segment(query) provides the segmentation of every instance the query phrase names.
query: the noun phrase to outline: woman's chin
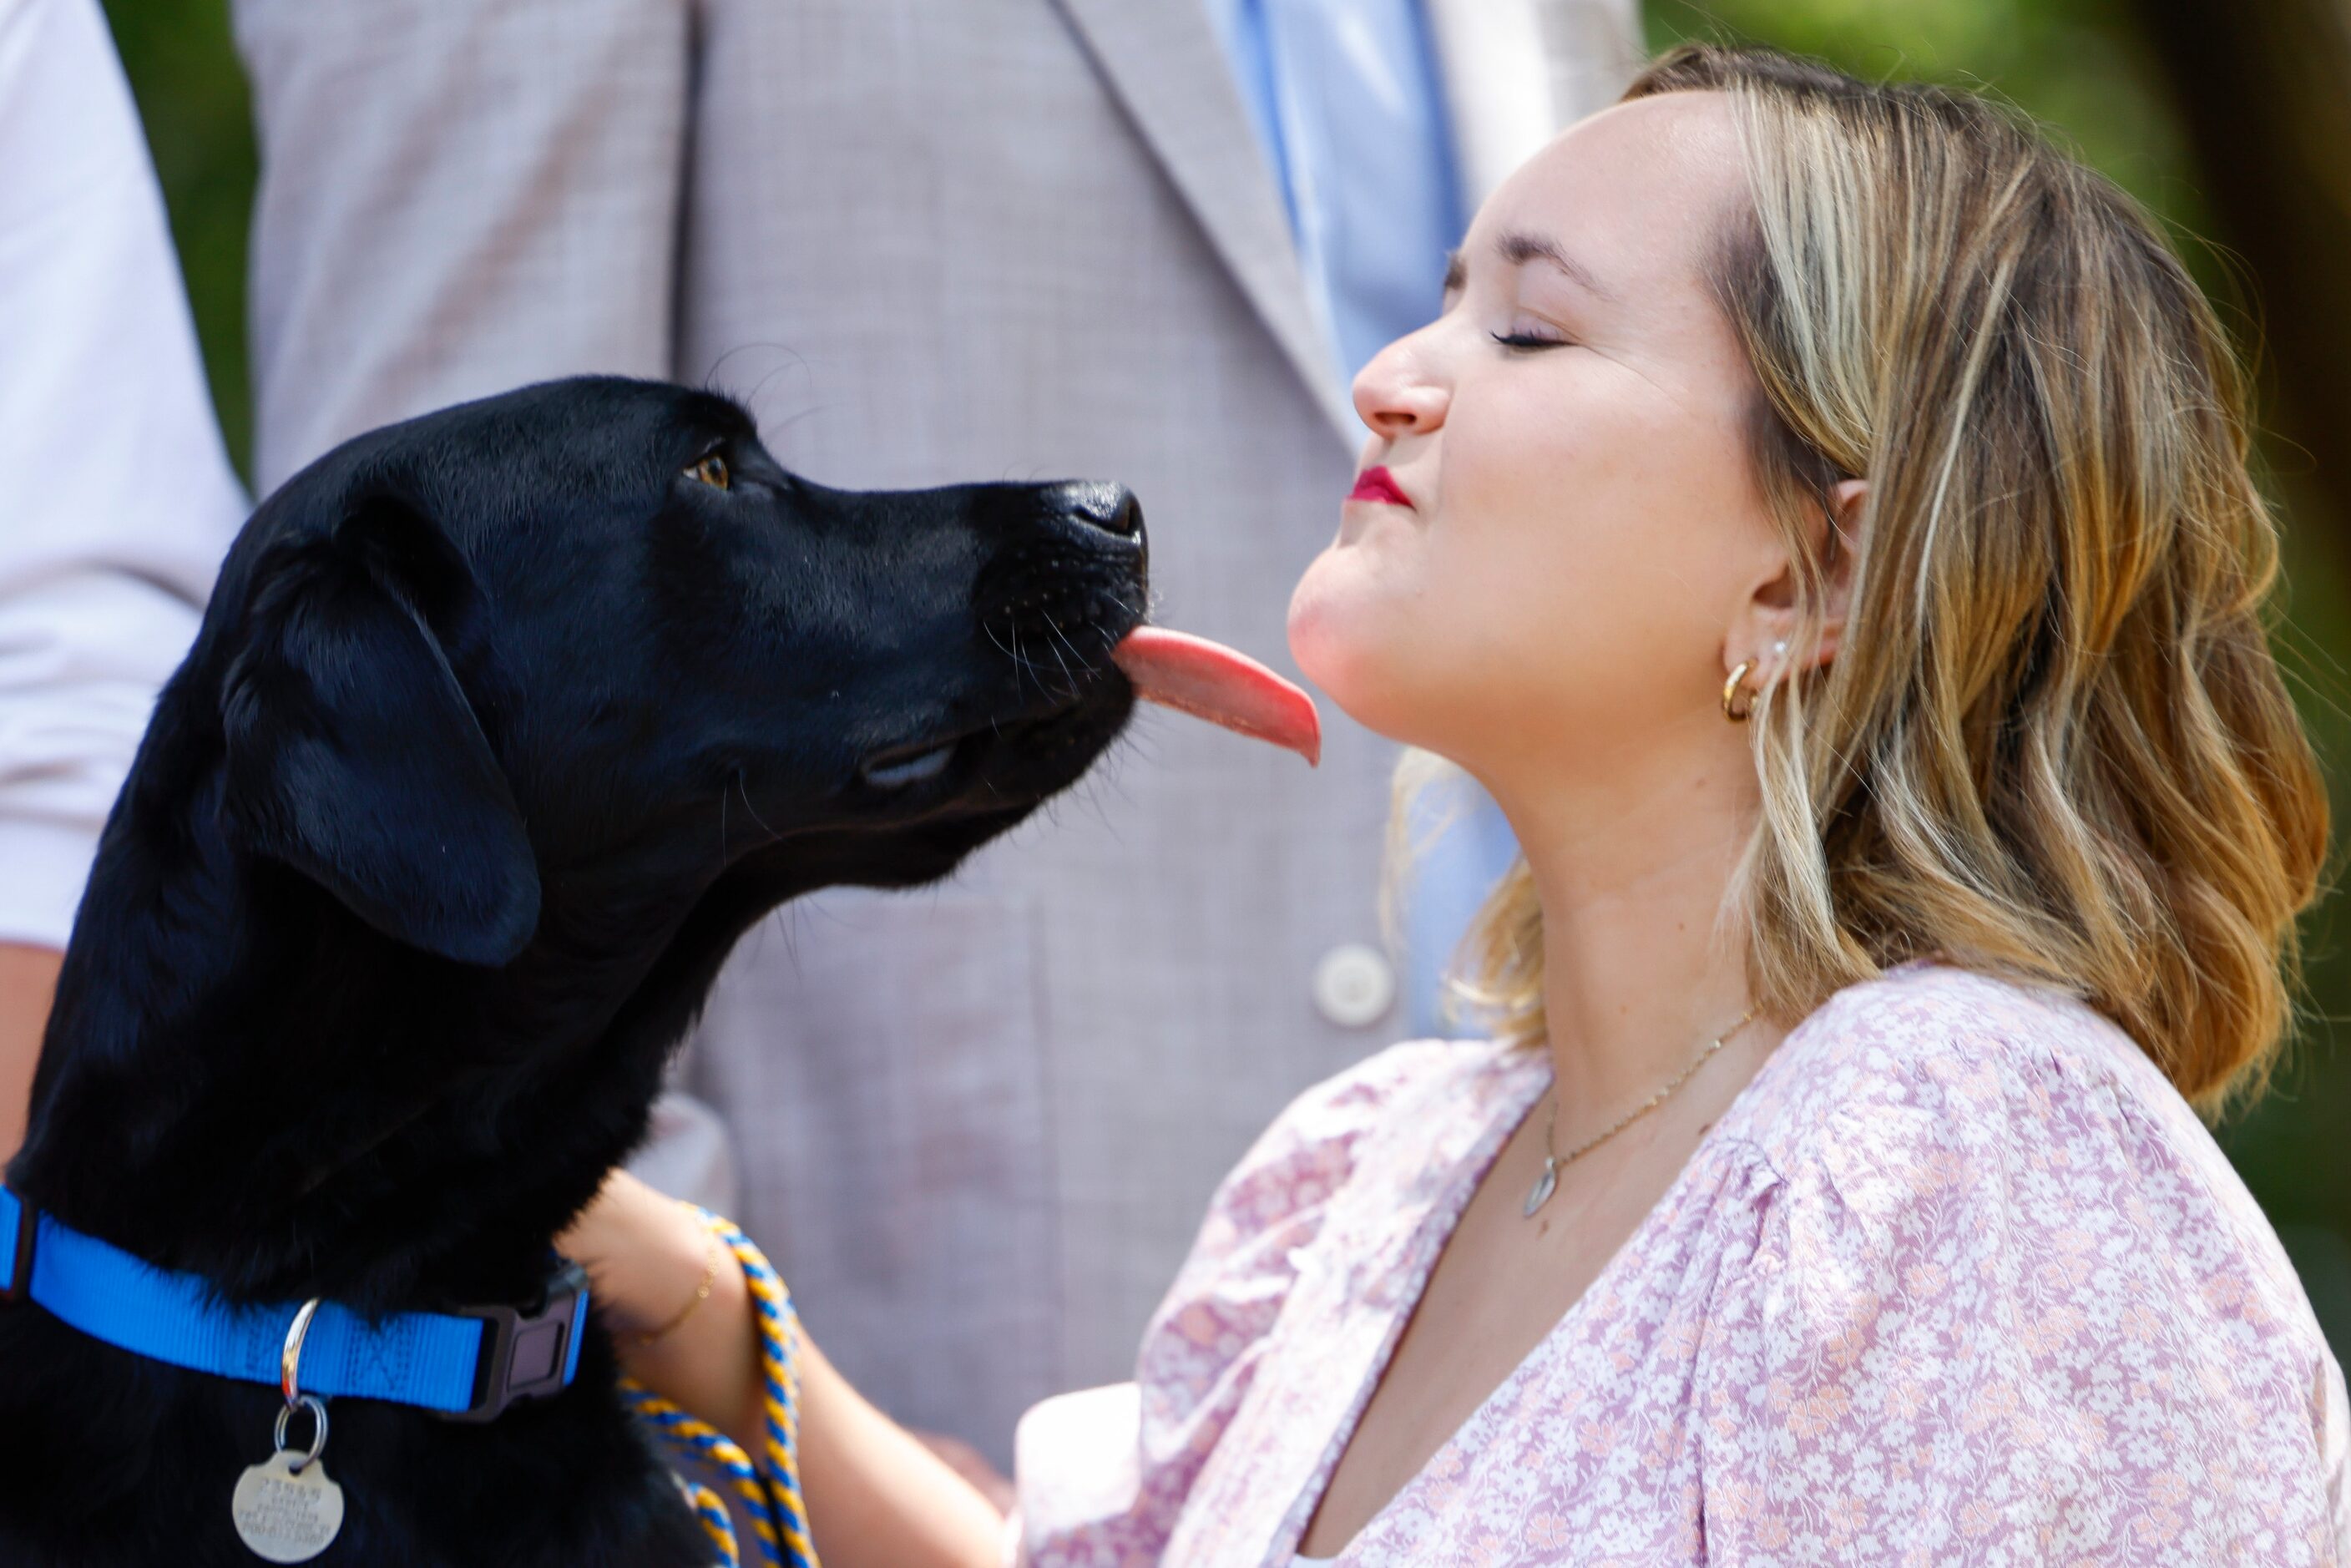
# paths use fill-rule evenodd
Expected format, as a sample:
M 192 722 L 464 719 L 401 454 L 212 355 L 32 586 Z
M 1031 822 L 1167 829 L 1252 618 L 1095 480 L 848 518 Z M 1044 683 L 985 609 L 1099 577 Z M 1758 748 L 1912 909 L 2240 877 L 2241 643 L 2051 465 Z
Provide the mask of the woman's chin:
M 1393 614 L 1384 617 L 1373 612 L 1373 606 L 1338 583 L 1321 580 L 1311 567 L 1295 592 L 1289 610 L 1289 647 L 1302 674 L 1359 725 L 1392 738 L 1405 739 L 1396 727 L 1410 727 L 1408 715 L 1398 711 L 1403 692 L 1397 674 Z
M 1287 612 L 1287 637 L 1291 654 L 1307 678 L 1338 701 L 1349 672 L 1359 657 L 1360 606 L 1351 602 L 1354 598 L 1337 579 L 1346 574 L 1331 564 L 1335 547 L 1312 561 L 1295 587 Z

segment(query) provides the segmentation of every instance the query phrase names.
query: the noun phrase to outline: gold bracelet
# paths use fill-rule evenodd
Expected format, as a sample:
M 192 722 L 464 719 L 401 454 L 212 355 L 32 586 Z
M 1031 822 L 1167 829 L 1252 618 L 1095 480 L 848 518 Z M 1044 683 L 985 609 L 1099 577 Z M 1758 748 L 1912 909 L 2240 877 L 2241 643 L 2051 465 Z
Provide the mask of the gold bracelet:
M 633 1344 L 639 1348 L 647 1347 L 679 1327 L 711 1294 L 720 1263 L 725 1253 L 716 1235 L 705 1232 L 705 1266 L 694 1296 L 669 1320 L 658 1327 L 632 1336 Z

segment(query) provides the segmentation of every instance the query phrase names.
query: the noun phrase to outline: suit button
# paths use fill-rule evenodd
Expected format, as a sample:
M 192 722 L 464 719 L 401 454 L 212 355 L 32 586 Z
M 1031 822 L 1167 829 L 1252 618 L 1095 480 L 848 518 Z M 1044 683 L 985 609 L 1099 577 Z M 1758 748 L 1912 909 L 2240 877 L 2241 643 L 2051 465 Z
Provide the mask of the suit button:
M 1376 949 L 1359 944 L 1345 944 L 1332 950 L 1320 961 L 1311 981 L 1315 1006 L 1331 1023 L 1346 1028 L 1362 1028 L 1375 1022 L 1389 1011 L 1396 994 L 1396 979 L 1389 961 Z

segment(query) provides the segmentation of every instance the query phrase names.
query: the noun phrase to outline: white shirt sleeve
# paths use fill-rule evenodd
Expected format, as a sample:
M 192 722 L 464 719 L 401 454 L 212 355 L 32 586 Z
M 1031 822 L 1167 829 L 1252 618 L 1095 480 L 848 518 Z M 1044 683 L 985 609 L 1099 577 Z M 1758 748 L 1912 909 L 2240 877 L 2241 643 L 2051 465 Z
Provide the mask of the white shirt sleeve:
M 64 946 L 101 827 L 146 725 L 158 688 L 185 653 L 217 565 L 246 509 L 214 420 L 158 187 L 131 96 L 97 0 L 0 0 L 0 940 Z

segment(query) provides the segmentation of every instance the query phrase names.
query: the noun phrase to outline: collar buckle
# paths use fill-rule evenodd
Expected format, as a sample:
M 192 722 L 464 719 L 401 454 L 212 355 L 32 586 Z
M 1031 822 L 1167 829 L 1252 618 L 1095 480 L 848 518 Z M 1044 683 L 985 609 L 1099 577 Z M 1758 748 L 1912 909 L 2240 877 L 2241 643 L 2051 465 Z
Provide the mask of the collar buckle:
M 486 1423 L 495 1419 L 514 1403 L 550 1396 L 565 1389 L 577 1364 L 589 1294 L 587 1276 L 579 1264 L 566 1260 L 549 1278 L 539 1306 L 527 1311 L 502 1304 L 457 1308 L 452 1315 L 480 1320 L 486 1324 L 470 1406 L 462 1410 L 444 1412 L 444 1419 L 465 1423 Z

